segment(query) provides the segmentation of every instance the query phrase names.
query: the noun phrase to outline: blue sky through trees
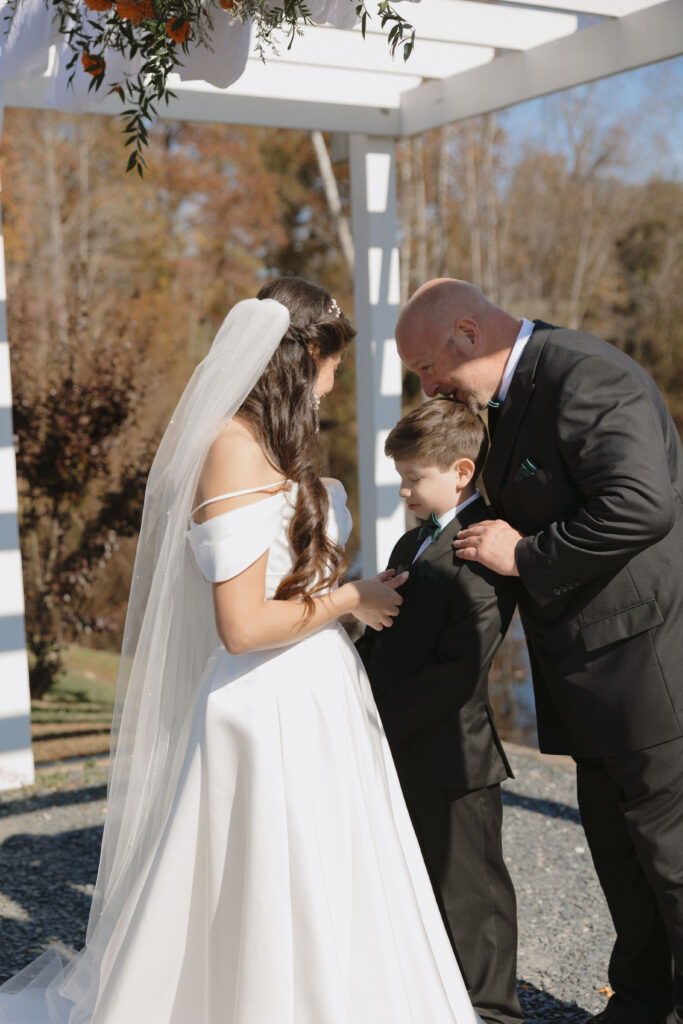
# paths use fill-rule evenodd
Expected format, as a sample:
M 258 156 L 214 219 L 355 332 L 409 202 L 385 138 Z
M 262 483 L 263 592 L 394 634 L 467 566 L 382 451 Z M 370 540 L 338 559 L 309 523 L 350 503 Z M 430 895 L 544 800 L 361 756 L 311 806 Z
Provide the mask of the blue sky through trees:
M 585 114 L 588 108 L 603 133 L 618 125 L 623 129 L 625 161 L 619 173 L 626 179 L 635 182 L 643 182 L 655 176 L 683 181 L 683 56 L 607 78 L 588 86 L 580 86 L 562 93 L 529 101 L 515 106 L 500 115 L 510 137 L 520 146 L 539 146 L 569 154 L 571 146 L 567 130 L 567 119 L 573 106 L 582 108 Z

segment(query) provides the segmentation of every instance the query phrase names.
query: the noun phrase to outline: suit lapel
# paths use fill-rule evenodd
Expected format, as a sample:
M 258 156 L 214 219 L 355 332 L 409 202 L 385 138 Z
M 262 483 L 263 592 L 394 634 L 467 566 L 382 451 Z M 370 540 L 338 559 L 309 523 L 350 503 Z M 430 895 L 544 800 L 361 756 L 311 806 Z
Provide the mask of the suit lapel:
M 457 522 L 457 517 L 454 517 L 440 533 L 435 542 L 431 543 L 414 563 L 417 567 L 421 562 L 432 563 L 448 551 L 452 543 L 455 533 L 459 527 L 454 527 Z
M 415 554 L 421 543 L 417 541 L 418 532 L 418 528 L 413 528 L 402 537 L 395 550 L 394 556 L 389 562 L 387 568 L 391 568 L 395 569 L 397 575 L 406 570 L 410 570 Z
M 453 562 L 453 551 L 452 544 L 457 533 L 468 526 L 473 522 L 483 518 L 482 514 L 486 506 L 483 498 L 479 497 L 471 503 L 459 515 L 454 517 L 441 532 L 434 543 L 430 544 L 415 561 L 411 567 L 418 574 L 420 563 L 432 564 L 447 554 Z M 452 563 L 458 568 L 463 564 L 461 560 L 456 560 Z
M 534 320 L 534 330 L 526 345 L 515 371 L 499 417 L 495 435 L 483 473 L 484 484 L 489 498 L 494 505 L 499 494 L 518 432 L 526 409 L 534 390 L 534 379 L 539 358 L 544 345 L 552 329 L 551 326 L 539 320 Z

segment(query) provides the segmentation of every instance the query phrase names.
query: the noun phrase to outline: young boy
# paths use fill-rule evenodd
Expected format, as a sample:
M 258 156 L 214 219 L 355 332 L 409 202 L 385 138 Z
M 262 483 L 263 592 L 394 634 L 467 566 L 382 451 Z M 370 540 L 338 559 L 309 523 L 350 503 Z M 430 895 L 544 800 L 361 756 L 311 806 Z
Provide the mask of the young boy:
M 517 936 L 515 892 L 503 859 L 501 839 L 502 809 L 500 782 L 512 774 L 494 725 L 487 689 L 489 667 L 508 627 L 515 605 L 515 581 L 458 558 L 452 545 L 458 531 L 491 515 L 474 484 L 486 454 L 486 433 L 482 421 L 463 404 L 442 398 L 429 401 L 400 420 L 387 437 L 385 453 L 393 458 L 401 478 L 400 495 L 423 524 L 407 532 L 395 546 L 387 568 L 411 573 L 401 589 L 403 603 L 393 626 L 379 632 L 368 628 L 356 645 L 368 673 L 408 807 L 440 908 L 476 1011 L 489 1024 L 517 1024 L 523 1018 L 516 993 L 516 956 Z

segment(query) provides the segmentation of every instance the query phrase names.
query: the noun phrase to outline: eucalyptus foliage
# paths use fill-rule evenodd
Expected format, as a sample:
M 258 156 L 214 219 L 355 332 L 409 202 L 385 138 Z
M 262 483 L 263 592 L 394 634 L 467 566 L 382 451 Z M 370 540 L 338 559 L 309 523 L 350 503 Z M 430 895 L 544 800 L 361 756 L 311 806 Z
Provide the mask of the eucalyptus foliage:
M 257 50 L 263 60 L 284 43 L 288 48 L 312 21 L 306 0 L 284 0 L 278 5 L 269 0 L 216 0 L 206 5 L 200 0 L 44 0 L 53 14 L 55 24 L 72 53 L 67 65 L 72 84 L 78 62 L 91 77 L 90 90 L 99 90 L 105 82 L 107 56 L 113 52 L 123 55 L 125 71 L 119 80 L 106 85 L 109 91 L 119 96 L 123 105 L 125 145 L 131 148 L 126 171 L 137 170 L 142 177 L 145 164 L 143 153 L 149 142 L 149 129 L 158 112 L 158 105 L 176 96 L 168 87 L 168 76 L 181 67 L 190 43 L 203 45 L 210 49 L 215 18 L 228 16 L 234 22 L 253 21 Z M 399 49 L 406 61 L 415 45 L 414 27 L 393 8 L 389 0 L 375 0 L 373 8 L 382 28 L 387 28 L 387 40 L 392 56 Z M 364 37 L 372 15 L 366 0 L 347 0 L 354 4 Z M 21 0 L 9 0 L 7 7 L 8 30 Z

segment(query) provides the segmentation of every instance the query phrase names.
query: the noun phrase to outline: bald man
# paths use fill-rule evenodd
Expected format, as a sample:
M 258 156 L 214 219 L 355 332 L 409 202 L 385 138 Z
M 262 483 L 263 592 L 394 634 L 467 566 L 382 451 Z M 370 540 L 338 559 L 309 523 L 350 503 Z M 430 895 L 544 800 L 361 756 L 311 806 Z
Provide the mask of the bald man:
M 520 610 L 530 654 L 541 751 L 574 755 L 579 804 L 591 854 L 615 924 L 616 939 L 608 971 L 614 995 L 595 1021 L 611 1024 L 683 1024 L 683 446 L 659 390 L 645 371 L 617 348 L 591 335 L 511 316 L 466 282 L 442 278 L 420 287 L 401 313 L 395 334 L 401 358 L 420 378 L 426 394 L 452 396 L 479 410 L 488 409 L 492 444 L 483 479 L 497 519 L 462 531 L 454 544 L 459 556 L 520 579 Z

